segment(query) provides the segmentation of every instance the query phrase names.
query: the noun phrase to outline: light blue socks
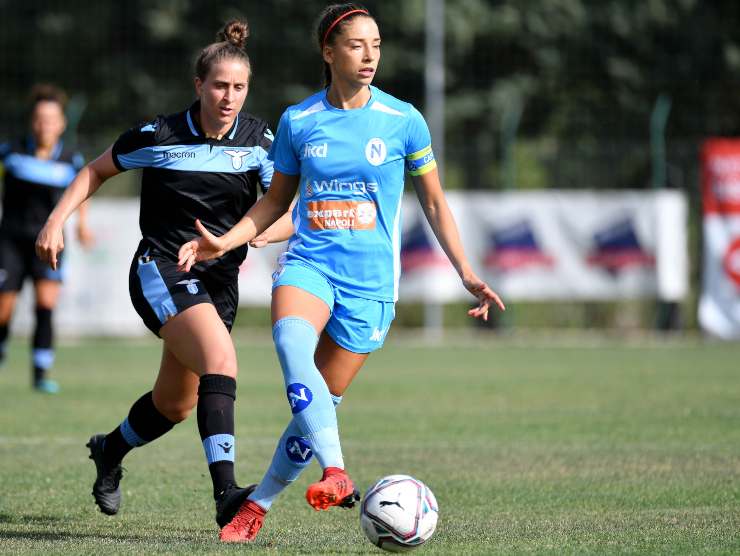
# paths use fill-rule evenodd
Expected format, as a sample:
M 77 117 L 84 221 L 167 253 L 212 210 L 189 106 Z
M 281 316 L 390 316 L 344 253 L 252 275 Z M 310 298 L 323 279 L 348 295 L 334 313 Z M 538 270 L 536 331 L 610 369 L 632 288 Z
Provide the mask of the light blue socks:
M 295 481 L 309 464 L 313 456 L 310 444 L 306 438 L 302 436 L 294 418 L 292 419 L 277 444 L 270 466 L 258 486 L 249 498 L 268 511 L 279 494 L 288 486 Z M 331 395 L 335 407 L 341 403 L 343 397 Z
M 314 327 L 306 320 L 294 316 L 280 319 L 273 327 L 273 338 L 284 375 L 288 400 L 294 417 L 279 440 L 271 465 L 261 483 L 249 498 L 268 509 L 277 495 L 289 484 L 294 481 L 308 464 L 314 452 L 322 468 L 331 467 L 344 468 L 337 424 L 335 406 L 341 401 L 341 397 L 332 396 L 323 378 L 314 363 L 314 354 L 318 338 Z

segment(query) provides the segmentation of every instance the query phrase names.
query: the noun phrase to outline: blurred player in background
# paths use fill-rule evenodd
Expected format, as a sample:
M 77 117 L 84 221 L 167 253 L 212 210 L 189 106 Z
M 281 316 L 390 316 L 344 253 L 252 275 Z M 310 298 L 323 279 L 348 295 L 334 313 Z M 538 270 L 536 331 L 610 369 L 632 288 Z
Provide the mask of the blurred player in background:
M 249 34 L 246 21 L 233 20 L 218 33 L 217 41 L 202 50 L 195 63 L 195 89 L 198 99 L 189 109 L 133 127 L 79 174 L 53 212 L 37 240 L 38 255 L 56 269 L 63 244 L 62 227 L 69 214 L 112 176 L 132 168 L 143 168 L 140 217 L 142 240 L 133 259 L 130 272 L 130 292 L 133 305 L 148 328 L 165 341 L 158 376 L 153 388 L 133 404 L 126 419 L 108 435 L 93 435 L 88 445 L 98 473 L 92 491 L 101 512 L 113 515 L 120 509 L 121 460 L 132 449 L 161 437 L 189 415 L 196 405 L 198 426 L 213 485 L 219 527 L 229 523 L 250 490 L 238 487 L 234 475 L 234 404 L 236 392 L 237 361 L 230 333 L 238 305 L 238 270 L 246 255 L 246 246 L 214 261 L 195 266 L 183 274 L 177 270 L 178 247 L 195 234 L 194 221 L 220 235 L 232 227 L 258 199 L 258 189 L 266 190 L 272 178 L 273 163 L 266 158 L 273 136 L 265 122 L 241 111 L 247 96 L 252 65 L 243 46 Z
M 490 305 L 504 308 L 497 294 L 476 276 L 466 258 L 455 223 L 444 196 L 433 155 L 429 130 L 421 114 L 413 107 L 371 86 L 380 57 L 380 36 L 376 22 L 366 9 L 356 4 L 329 5 L 321 15 L 316 32 L 324 63 L 327 88 L 284 112 L 270 156 L 276 167 L 270 190 L 231 231 L 220 237 L 199 225 L 201 237 L 181 246 L 180 261 L 186 271 L 196 262 L 220 258 L 249 241 L 280 240 L 285 230 L 276 226 L 259 236 L 285 212 L 297 191 L 300 197 L 293 211 L 295 231 L 274 275 L 272 306 L 273 334 L 293 417 L 278 444 L 268 472 L 225 530 L 247 543 L 256 537 L 267 511 L 280 492 L 297 477 L 315 453 L 324 475 L 305 492 L 308 503 L 317 510 L 339 505 L 351 506 L 358 497 L 352 481 L 345 471 L 334 408 L 370 353 L 381 347 L 395 314 L 399 275 L 400 211 L 404 182 L 404 167 L 408 169 L 429 223 L 464 285 L 480 302 L 468 314 L 486 319 Z
M 58 300 L 63 273 L 60 259 L 57 269 L 51 269 L 36 257 L 34 241 L 52 210 L 83 164 L 82 156 L 64 145 L 62 137 L 67 125 L 64 110 L 67 96 L 60 88 L 46 84 L 39 84 L 31 90 L 30 133 L 18 140 L 0 145 L 0 161 L 4 166 L 4 184 L 0 230 L 0 362 L 5 358 L 10 323 L 18 295 L 26 278 L 33 279 L 35 298 L 35 326 L 32 342 L 33 387 L 39 392 L 56 393 L 59 389 L 58 383 L 47 376 L 54 362 L 53 329 L 53 312 Z M 81 204 L 77 222 L 77 236 L 84 247 L 92 244 L 92 235 L 87 225 L 86 204 Z

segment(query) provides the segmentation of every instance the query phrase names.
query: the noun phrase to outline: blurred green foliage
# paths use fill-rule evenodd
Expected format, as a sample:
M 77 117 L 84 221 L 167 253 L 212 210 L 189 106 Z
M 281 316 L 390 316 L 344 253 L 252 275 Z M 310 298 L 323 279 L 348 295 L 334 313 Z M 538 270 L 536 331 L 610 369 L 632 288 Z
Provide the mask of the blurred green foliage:
M 519 187 L 643 187 L 650 182 L 649 119 L 656 98 L 663 92 L 671 97 L 673 107 L 668 124 L 669 185 L 694 187 L 697 143 L 708 135 L 737 135 L 740 131 L 740 96 L 735 93 L 740 80 L 740 4 L 734 1 L 666 0 L 549 0 L 545 2 L 504 0 L 446 0 L 447 173 L 448 187 L 501 188 L 501 124 L 508 110 L 523 108 L 517 139 L 525 142 L 513 150 Z M 37 81 L 53 81 L 67 88 L 84 111 L 78 127 L 80 144 L 89 157 L 102 149 L 127 128 L 154 115 L 181 110 L 193 100 L 192 62 L 199 49 L 211 42 L 224 20 L 239 14 L 249 17 L 252 33 L 248 47 L 255 71 L 247 109 L 275 124 L 285 106 L 299 100 L 321 86 L 321 65 L 313 33 L 313 21 L 325 2 L 317 0 L 253 2 L 190 0 L 132 0 L 116 3 L 73 0 L 0 1 L 0 64 L 2 107 L 0 138 L 16 133 L 25 126 L 26 92 Z M 424 0 L 365 1 L 378 20 L 384 40 L 383 57 L 376 85 L 424 109 Z

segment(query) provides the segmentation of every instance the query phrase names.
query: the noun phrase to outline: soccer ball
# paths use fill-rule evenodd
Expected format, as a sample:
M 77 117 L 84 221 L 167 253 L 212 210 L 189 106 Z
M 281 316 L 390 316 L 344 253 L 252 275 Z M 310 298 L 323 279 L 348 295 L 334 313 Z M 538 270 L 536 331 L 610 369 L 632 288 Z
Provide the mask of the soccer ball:
M 382 478 L 369 488 L 363 499 L 360 512 L 361 527 L 370 541 L 380 548 L 395 552 L 407 551 L 421 545 L 434 534 L 438 518 L 438 507 L 434 494 L 424 483 L 408 475 L 391 475 Z

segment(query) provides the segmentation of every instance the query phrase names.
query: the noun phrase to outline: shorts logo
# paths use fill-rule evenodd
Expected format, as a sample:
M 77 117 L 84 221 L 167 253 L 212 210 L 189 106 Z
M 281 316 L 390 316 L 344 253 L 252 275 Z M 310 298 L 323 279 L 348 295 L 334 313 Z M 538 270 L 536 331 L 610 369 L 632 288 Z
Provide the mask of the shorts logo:
M 377 166 L 381 164 L 386 160 L 387 154 L 387 149 L 383 140 L 379 138 L 371 138 L 367 144 L 365 150 L 365 155 L 368 162 L 374 166 Z
M 291 436 L 286 441 L 285 447 L 288 458 L 292 461 L 298 463 L 305 463 L 309 461 L 313 455 L 309 444 L 304 438 L 296 436 Z
M 380 342 L 382 341 L 385 334 L 385 330 L 382 330 L 376 327 L 370 337 L 370 341 L 376 342 Z
M 303 156 L 304 159 L 311 158 L 326 158 L 328 154 L 328 144 L 326 142 L 320 145 L 313 145 L 309 143 L 304 143 Z
M 311 403 L 313 396 L 311 390 L 301 383 L 293 383 L 288 386 L 287 391 L 287 397 L 290 404 L 292 413 L 294 414 L 298 413 L 307 407 Z
M 239 170 L 243 164 L 243 158 L 252 152 L 249 150 L 242 151 L 232 150 L 226 150 L 222 152 L 231 157 L 232 166 L 235 170 Z
M 361 202 L 332 200 L 330 201 L 311 201 L 307 203 L 307 211 L 306 216 L 311 230 L 370 230 L 375 229 L 376 225 L 377 210 L 375 204 L 371 202 Z
M 193 295 L 197 294 L 200 291 L 198 286 L 199 280 L 197 279 L 192 279 L 188 280 L 184 280 L 177 282 L 177 285 L 185 285 L 189 293 Z

